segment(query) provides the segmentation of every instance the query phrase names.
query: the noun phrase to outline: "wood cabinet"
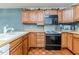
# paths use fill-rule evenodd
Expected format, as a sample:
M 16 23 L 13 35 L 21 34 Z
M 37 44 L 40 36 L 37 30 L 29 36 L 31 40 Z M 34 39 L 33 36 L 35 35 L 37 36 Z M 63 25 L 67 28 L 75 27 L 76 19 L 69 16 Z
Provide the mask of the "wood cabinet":
M 78 4 L 73 7 L 74 9 L 74 21 L 79 21 L 79 4 Z
M 23 10 L 22 13 L 22 22 L 28 24 L 26 23 L 33 24 L 34 24 L 34 23 L 38 25 L 44 25 L 44 11 L 42 10 Z
M 62 36 L 61 39 L 61 47 L 63 48 L 67 48 L 68 40 L 67 41 L 68 37 L 67 39 L 68 33 L 67 32 L 63 32 L 61 36 Z
M 34 10 L 30 10 L 29 13 L 30 11 L 29 15 L 30 13 L 29 17 L 30 19 L 30 23 L 36 23 L 37 18 L 36 20 L 37 13 L 36 15 L 36 12 L 38 11 Z
M 45 36 L 44 32 L 33 32 L 29 33 L 29 47 L 45 47 Z
M 58 23 L 63 23 L 63 10 L 58 10 Z
M 31 23 L 30 16 L 30 11 L 22 11 L 22 23 Z
M 37 10 L 36 17 L 37 25 L 44 25 L 44 11 L 42 10 Z
M 11 52 L 10 50 L 10 55 L 22 55 L 22 43 L 20 44 L 16 47 L 15 46 L 15 50 L 14 48 Z
M 22 41 L 22 45 L 23 55 L 27 55 L 28 53 L 29 48 L 28 45 L 28 34 L 26 35 L 24 35 Z
M 45 47 L 45 33 L 43 32 L 37 32 L 37 47 Z
M 79 55 L 79 35 L 75 34 L 73 36 L 74 40 L 73 38 L 73 51 L 74 53 Z
M 69 23 L 73 22 L 73 8 L 67 8 L 69 9 L 64 9 L 63 12 L 63 23 Z
M 15 40 L 10 43 L 10 50 L 9 54 L 12 55 L 22 55 L 22 38 L 19 38 Z
M 72 51 L 74 50 L 72 49 L 73 47 L 73 38 L 72 33 L 68 33 L 68 47 L 67 48 Z
M 30 33 L 29 34 L 29 39 L 28 37 L 29 42 L 28 46 L 29 44 L 29 47 L 36 47 L 37 42 L 36 44 L 37 40 L 36 39 L 36 32 L 32 32 Z

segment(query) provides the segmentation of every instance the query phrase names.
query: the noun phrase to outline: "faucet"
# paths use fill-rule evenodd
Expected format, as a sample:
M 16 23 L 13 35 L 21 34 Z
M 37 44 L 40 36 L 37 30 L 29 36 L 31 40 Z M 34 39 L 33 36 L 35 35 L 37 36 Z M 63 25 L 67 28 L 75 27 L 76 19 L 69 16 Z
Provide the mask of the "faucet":
M 10 29 L 11 31 L 11 32 L 15 29 L 13 27 L 7 28 L 8 26 L 7 24 L 5 27 L 4 25 L 3 32 L 5 35 Z

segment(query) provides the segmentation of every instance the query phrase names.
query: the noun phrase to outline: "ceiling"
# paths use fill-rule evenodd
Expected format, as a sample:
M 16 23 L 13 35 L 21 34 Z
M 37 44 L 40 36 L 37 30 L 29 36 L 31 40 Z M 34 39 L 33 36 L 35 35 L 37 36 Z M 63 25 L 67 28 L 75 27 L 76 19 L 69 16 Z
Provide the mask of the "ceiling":
M 76 4 L 74 3 L 0 3 L 0 8 L 62 8 L 69 7 Z

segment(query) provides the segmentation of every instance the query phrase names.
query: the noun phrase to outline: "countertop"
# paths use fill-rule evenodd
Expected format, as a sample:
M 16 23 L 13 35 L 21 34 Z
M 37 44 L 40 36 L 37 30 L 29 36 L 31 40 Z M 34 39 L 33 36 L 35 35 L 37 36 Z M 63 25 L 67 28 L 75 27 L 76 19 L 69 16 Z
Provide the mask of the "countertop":
M 24 33 L 20 35 L 19 35 L 7 40 L 0 40 L 0 47 L 4 46 L 4 45 L 8 44 L 14 40 L 18 39 L 18 38 L 27 34 L 31 32 L 45 32 L 43 31 L 23 31 Z M 0 32 L 0 34 L 1 34 L 1 33 Z
M 24 33 L 22 34 L 12 38 L 13 39 L 4 40 L 0 40 L 0 47 L 4 46 L 4 45 L 8 44 L 14 40 L 20 37 L 25 35 L 26 34 L 30 32 L 45 32 L 43 31 L 24 31 Z M 61 33 L 64 32 L 69 32 L 70 33 L 79 34 L 79 32 L 73 31 L 56 31 Z
M 79 32 L 77 31 L 63 31 L 61 32 L 66 32 L 75 34 L 79 34 Z
M 25 32 L 20 35 L 18 35 L 6 40 L 1 40 L 0 38 L 0 47 L 4 46 L 4 45 L 8 44 L 14 40 L 17 39 L 22 36 L 30 32 Z

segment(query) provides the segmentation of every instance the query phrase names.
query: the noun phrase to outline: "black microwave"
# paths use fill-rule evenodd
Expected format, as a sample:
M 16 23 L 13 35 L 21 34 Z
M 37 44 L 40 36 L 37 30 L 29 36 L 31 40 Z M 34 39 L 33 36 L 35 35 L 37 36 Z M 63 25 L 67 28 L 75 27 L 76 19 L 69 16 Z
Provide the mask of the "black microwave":
M 58 24 L 58 15 L 49 15 L 45 17 L 45 24 L 51 25 L 55 25 Z

